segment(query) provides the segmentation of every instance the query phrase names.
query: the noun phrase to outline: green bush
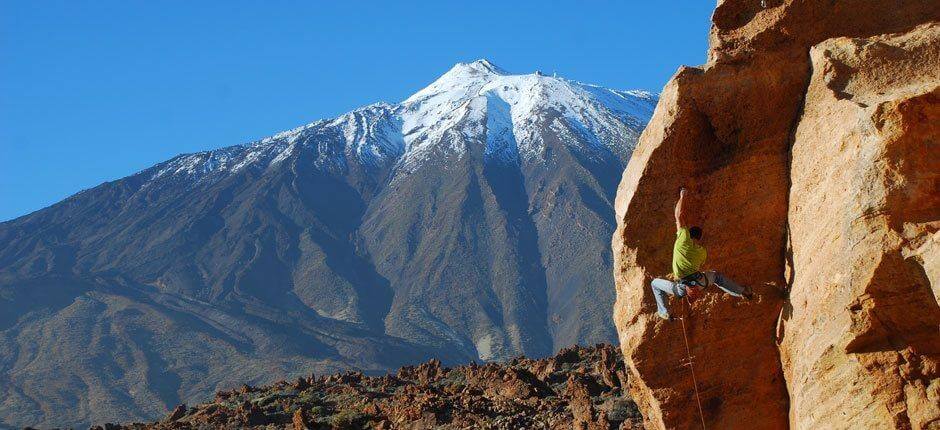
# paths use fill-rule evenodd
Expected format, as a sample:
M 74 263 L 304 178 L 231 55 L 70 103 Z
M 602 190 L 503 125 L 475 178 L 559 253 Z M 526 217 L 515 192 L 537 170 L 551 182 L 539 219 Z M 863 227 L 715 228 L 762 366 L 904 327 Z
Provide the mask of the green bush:
M 313 407 L 309 410 L 309 411 L 312 416 L 317 417 L 324 417 L 328 416 L 330 412 L 327 407 L 326 407 L 322 405 L 318 405 Z
M 357 410 L 349 409 L 341 411 L 333 416 L 331 419 L 331 423 L 335 428 L 344 429 L 356 429 L 361 428 L 369 418 L 369 416 Z

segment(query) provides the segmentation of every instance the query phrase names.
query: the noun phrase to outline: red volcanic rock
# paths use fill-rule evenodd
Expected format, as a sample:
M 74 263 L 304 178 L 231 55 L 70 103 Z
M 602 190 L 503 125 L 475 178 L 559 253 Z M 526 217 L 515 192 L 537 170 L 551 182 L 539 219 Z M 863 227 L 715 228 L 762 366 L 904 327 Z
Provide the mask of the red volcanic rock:
M 303 409 L 297 409 L 293 415 L 292 420 L 293 430 L 312 430 L 313 426 L 312 422 L 307 416 Z
M 611 345 L 599 345 L 591 348 L 576 347 L 565 350 L 557 356 L 538 360 L 519 358 L 507 362 L 445 368 L 435 360 L 413 367 L 401 368 L 396 375 L 370 376 L 349 372 L 323 377 L 279 382 L 269 386 L 218 393 L 214 402 L 190 409 L 176 421 L 112 427 L 137 429 L 262 428 L 325 429 L 364 428 L 395 429 L 537 428 L 558 430 L 575 428 L 594 429 L 636 429 L 640 420 L 635 404 L 618 389 L 605 381 L 624 369 L 621 357 Z
M 294 389 L 302 391 L 303 390 L 311 386 L 311 385 L 310 381 L 306 378 L 300 377 L 298 377 L 291 385 Z
M 570 375 L 567 384 L 565 395 L 569 398 L 573 419 L 572 427 L 581 430 L 608 430 L 610 426 L 605 412 L 598 413 L 594 407 L 592 400 L 596 395 L 591 391 L 600 391 L 596 382 L 589 378 L 582 376 Z
M 184 404 L 180 404 L 167 416 L 165 420 L 170 422 L 175 421 L 181 418 L 186 415 L 187 410 L 187 406 Z
M 427 384 L 436 381 L 441 377 L 443 373 L 440 360 L 433 359 L 425 363 L 421 363 L 415 371 L 419 382 L 422 384 Z

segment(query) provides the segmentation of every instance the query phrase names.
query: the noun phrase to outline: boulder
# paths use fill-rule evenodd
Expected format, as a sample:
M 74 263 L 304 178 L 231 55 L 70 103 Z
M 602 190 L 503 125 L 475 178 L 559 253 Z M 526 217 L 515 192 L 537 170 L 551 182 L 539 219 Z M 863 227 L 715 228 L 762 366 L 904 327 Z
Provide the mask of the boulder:
M 568 379 L 566 385 L 565 395 L 569 400 L 572 416 L 572 428 L 580 430 L 608 430 L 610 426 L 605 412 L 598 414 L 592 402 L 593 393 L 590 384 L 597 385 L 594 381 L 583 377 L 572 374 Z
M 682 67 L 663 90 L 654 116 L 642 136 L 621 181 L 615 206 L 618 228 L 612 240 L 617 295 L 614 316 L 631 381 L 630 390 L 650 428 L 692 428 L 702 426 L 688 361 L 691 354 L 706 428 L 818 428 L 821 424 L 856 428 L 902 426 L 917 408 L 917 423 L 928 423 L 938 399 L 932 349 L 938 325 L 933 318 L 937 294 L 937 164 L 936 103 L 937 47 L 926 41 L 934 26 L 914 27 L 940 18 L 940 9 L 930 2 L 907 0 L 891 2 L 863 1 L 721 0 L 713 16 L 708 63 L 700 68 Z M 667 322 L 657 319 L 649 279 L 669 272 L 674 231 L 672 210 L 680 185 L 694 190 L 693 222 L 703 227 L 709 266 L 754 289 L 757 298 L 747 302 L 714 292 L 691 305 L 674 302 L 671 309 L 684 321 Z M 906 332 L 921 327 L 903 341 L 891 333 Z M 896 316 L 906 308 L 919 316 L 906 318 Z M 921 36 L 880 35 L 912 31 Z M 855 390 L 845 390 L 844 383 L 856 383 Z M 830 391 L 844 390 L 840 401 Z

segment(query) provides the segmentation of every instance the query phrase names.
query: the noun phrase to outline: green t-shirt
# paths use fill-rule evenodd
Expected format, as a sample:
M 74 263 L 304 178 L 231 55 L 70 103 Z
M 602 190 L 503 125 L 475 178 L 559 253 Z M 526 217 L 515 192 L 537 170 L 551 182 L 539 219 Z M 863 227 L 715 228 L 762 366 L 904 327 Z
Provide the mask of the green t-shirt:
M 674 276 L 680 279 L 694 273 L 699 272 L 706 259 L 706 251 L 704 247 L 694 242 L 687 227 L 683 227 L 677 231 L 673 254 L 672 268 Z

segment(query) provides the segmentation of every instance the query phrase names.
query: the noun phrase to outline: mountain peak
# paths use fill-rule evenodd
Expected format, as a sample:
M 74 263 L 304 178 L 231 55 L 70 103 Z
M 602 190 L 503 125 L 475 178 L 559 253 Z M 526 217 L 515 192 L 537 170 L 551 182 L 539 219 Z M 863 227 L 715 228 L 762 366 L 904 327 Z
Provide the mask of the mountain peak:
M 450 80 L 453 79 L 465 79 L 469 77 L 481 77 L 488 76 L 492 77 L 509 75 L 510 73 L 494 64 L 486 59 L 479 59 L 472 62 L 457 62 L 449 71 L 442 75 L 440 79 Z
M 479 59 L 472 62 L 459 62 L 428 86 L 409 97 L 405 102 L 421 100 L 430 96 L 442 93 L 459 93 L 463 96 L 472 95 L 481 87 L 487 83 L 503 76 L 509 76 L 509 73 L 485 59 Z
M 321 120 L 262 139 L 240 149 L 225 149 L 184 156 L 163 164 L 155 171 L 152 180 L 167 175 L 183 175 L 194 180 L 220 170 L 236 171 L 258 162 L 273 165 L 289 156 L 293 143 L 327 135 L 341 136 L 342 143 L 331 150 L 321 152 L 316 165 L 344 169 L 347 154 L 370 167 L 389 163 L 412 167 L 425 160 L 436 159 L 431 150 L 439 148 L 445 134 L 452 131 L 480 137 L 490 132 L 496 141 L 488 143 L 488 148 L 510 148 L 509 158 L 535 159 L 544 147 L 537 139 L 545 112 L 554 112 L 587 133 L 580 141 L 593 148 L 606 148 L 622 155 L 630 149 L 623 144 L 637 134 L 634 129 L 649 121 L 656 103 L 655 95 L 640 91 L 617 91 L 538 73 L 512 75 L 486 59 L 479 60 L 458 63 L 431 84 L 398 104 L 377 103 L 360 108 L 334 118 Z M 482 120 L 486 121 L 484 134 L 473 128 L 480 126 Z M 509 140 L 498 140 L 496 130 Z
M 484 58 L 468 63 L 459 63 L 454 66 L 454 68 L 463 68 L 474 71 L 485 73 L 490 73 L 498 75 L 503 75 L 509 73 Z

